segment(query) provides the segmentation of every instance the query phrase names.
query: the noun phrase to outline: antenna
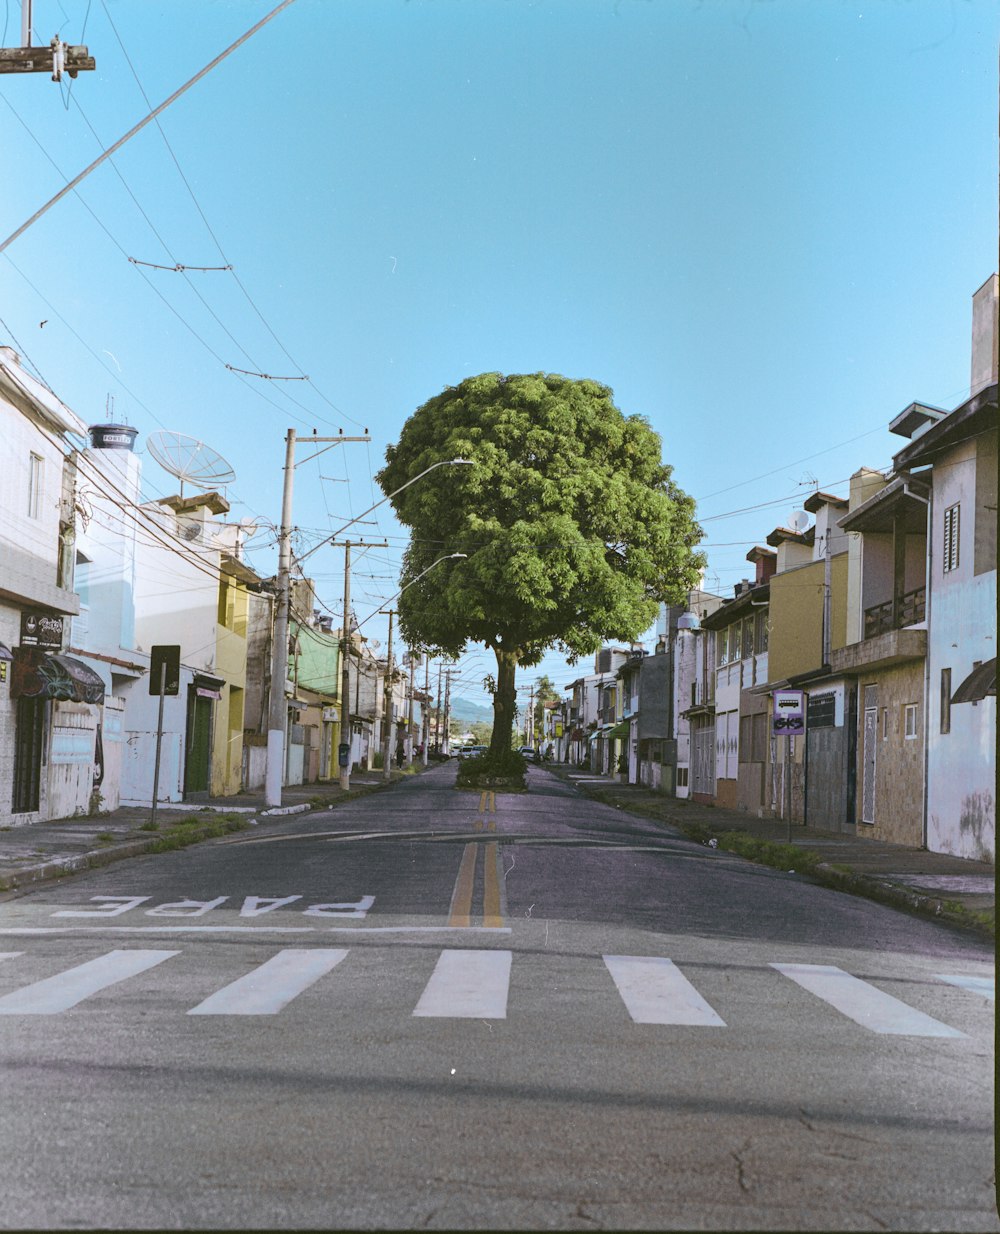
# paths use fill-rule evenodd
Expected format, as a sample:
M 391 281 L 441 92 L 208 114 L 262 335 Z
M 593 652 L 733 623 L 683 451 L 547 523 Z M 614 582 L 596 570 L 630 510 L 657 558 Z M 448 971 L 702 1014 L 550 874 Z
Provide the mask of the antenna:
M 147 438 L 147 445 L 152 456 L 164 469 L 181 481 L 180 496 L 183 497 L 183 485 L 185 481 L 196 488 L 204 490 L 232 483 L 236 477 L 231 465 L 216 451 L 200 440 L 181 433 L 165 431 L 151 433 Z

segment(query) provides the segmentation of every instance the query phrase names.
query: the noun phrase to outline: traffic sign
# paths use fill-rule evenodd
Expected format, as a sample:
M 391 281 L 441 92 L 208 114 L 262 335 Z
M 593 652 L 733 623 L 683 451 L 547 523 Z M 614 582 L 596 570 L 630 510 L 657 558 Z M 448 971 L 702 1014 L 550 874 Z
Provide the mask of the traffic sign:
M 772 735 L 796 735 L 805 731 L 805 693 L 800 690 L 774 690 L 772 694 Z

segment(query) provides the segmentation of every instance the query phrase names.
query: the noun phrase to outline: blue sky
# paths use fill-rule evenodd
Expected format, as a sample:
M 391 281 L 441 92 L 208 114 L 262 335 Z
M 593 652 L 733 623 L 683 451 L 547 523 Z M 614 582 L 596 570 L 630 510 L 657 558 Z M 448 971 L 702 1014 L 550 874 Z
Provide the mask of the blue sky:
M 472 373 L 551 371 L 610 384 L 623 411 L 645 415 L 661 435 L 678 484 L 697 499 L 709 560 L 706 585 L 726 595 L 751 569 L 744 557 L 817 486 L 841 493 L 857 466 L 886 467 L 900 442 L 885 426 L 913 398 L 951 408 L 968 392 L 971 296 L 997 265 L 997 6 L 977 0 L 297 0 L 166 111 L 139 136 L 89 178 L 0 255 L 0 342 L 9 343 L 88 423 L 125 418 L 145 436 L 162 428 L 201 437 L 233 464 L 232 515 L 259 519 L 249 559 L 263 573 L 273 573 L 285 430 L 372 434 L 371 445 L 346 445 L 297 470 L 294 513 L 302 550 L 381 497 L 371 478 L 409 413 L 428 398 Z M 36 41 L 86 42 L 99 68 L 62 86 L 41 75 L 0 77 L 0 127 L 6 172 L 0 206 L 0 241 L 144 114 L 166 97 L 274 7 L 265 0 L 35 0 Z M 384 506 L 354 533 L 389 537 L 390 548 L 355 557 L 354 608 L 364 618 L 392 595 L 405 536 Z M 343 552 L 324 548 L 311 559 L 323 602 L 339 612 Z M 19 0 L 0 0 L 5 46 L 19 43 Z M 127 261 L 234 267 L 230 272 L 180 274 L 137 266 Z M 146 456 L 147 495 L 174 492 L 170 479 Z M 555 655 L 523 680 L 548 672 L 562 685 L 577 673 Z M 227 365 L 310 382 L 239 377 Z M 375 616 L 364 628 L 384 643 L 385 619 Z M 469 675 L 490 670 L 492 657 L 481 652 Z

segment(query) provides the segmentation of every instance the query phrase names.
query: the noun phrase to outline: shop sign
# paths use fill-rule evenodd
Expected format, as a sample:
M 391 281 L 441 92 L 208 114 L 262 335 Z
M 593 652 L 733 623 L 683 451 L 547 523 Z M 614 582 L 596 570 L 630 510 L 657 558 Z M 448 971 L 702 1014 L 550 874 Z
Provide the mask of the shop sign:
M 31 647 L 57 651 L 62 647 L 63 635 L 63 617 L 30 610 L 22 612 L 21 619 L 20 646 Z

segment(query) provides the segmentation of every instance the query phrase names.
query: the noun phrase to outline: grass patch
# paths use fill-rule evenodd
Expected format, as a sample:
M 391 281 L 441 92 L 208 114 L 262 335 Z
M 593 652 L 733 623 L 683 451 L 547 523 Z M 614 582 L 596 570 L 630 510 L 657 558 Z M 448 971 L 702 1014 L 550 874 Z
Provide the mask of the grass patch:
M 159 830 L 159 825 L 151 821 L 143 824 L 137 829 L 141 831 L 154 832 Z
M 483 755 L 463 759 L 459 762 L 455 787 L 462 788 L 500 788 L 508 790 L 525 790 L 526 760 L 515 750 L 506 750 L 499 754 L 488 752 Z
M 97 834 L 96 839 L 102 842 L 112 842 L 115 838 L 114 833 L 104 831 Z

